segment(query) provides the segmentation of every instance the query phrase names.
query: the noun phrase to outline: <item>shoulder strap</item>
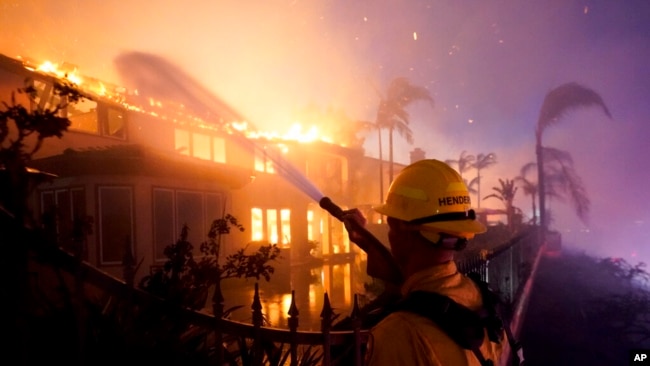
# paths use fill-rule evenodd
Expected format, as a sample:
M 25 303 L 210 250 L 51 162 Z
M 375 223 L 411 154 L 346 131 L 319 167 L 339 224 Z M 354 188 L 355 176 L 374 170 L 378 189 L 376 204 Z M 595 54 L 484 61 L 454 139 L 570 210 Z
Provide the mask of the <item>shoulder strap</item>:
M 516 340 L 509 326 L 505 321 L 505 319 L 501 313 L 501 301 L 498 295 L 491 290 L 488 283 L 482 280 L 479 274 L 475 272 L 471 272 L 467 276 L 476 283 L 480 290 L 483 301 L 483 307 L 486 312 L 487 318 L 494 322 L 491 326 L 487 326 L 488 334 L 491 340 L 496 337 L 501 338 L 502 331 L 505 331 L 509 344 L 512 355 L 512 365 L 523 365 L 524 360 L 522 344 Z
M 483 366 L 492 366 L 493 362 L 484 358 L 479 348 L 483 342 L 484 336 L 484 323 L 479 314 L 445 296 L 431 292 L 417 291 L 409 294 L 405 299 L 401 301 L 396 310 L 412 312 L 430 319 L 434 322 L 455 342 L 463 348 L 471 350 Z

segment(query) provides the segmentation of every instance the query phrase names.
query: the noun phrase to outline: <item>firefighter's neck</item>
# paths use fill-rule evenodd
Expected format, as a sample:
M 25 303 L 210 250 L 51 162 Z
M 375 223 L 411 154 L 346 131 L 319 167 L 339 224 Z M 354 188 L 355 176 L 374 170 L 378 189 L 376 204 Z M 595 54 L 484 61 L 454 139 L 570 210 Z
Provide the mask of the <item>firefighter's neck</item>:
M 432 246 L 430 242 L 425 239 L 422 242 L 414 243 L 412 255 L 408 256 L 408 259 L 402 263 L 402 271 L 405 279 L 406 278 L 415 273 L 427 269 L 436 265 L 443 264 L 453 260 L 456 251 Z

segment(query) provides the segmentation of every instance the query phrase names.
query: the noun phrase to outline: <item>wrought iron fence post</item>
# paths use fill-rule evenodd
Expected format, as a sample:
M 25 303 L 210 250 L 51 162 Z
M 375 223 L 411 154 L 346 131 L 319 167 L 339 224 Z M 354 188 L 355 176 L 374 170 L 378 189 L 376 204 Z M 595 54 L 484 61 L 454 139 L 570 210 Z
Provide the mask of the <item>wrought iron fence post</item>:
M 354 354 L 355 366 L 362 366 L 361 349 L 362 344 L 360 333 L 361 325 L 360 310 L 358 304 L 358 296 L 356 293 L 354 296 L 354 303 L 353 310 L 351 316 L 353 326 L 354 340 Z
M 215 285 L 214 293 L 212 297 L 212 303 L 214 319 L 216 352 L 217 364 L 222 366 L 224 359 L 223 334 L 221 328 L 220 321 L 223 316 L 223 306 L 224 298 L 222 293 L 221 288 L 220 278 L 217 278 Z
M 331 340 L 330 335 L 332 319 L 332 313 L 333 313 L 330 302 L 329 297 L 327 291 L 324 294 L 324 304 L 320 315 L 321 319 L 321 330 L 323 337 L 323 366 L 330 366 L 331 360 Z
M 263 349 L 261 339 L 261 327 L 263 322 L 263 318 L 262 307 L 260 298 L 259 293 L 259 287 L 258 283 L 255 283 L 254 298 L 252 306 L 252 317 L 254 329 L 253 350 L 253 365 L 261 366 L 263 362 Z
M 290 336 L 290 341 L 291 363 L 290 361 L 291 366 L 298 366 L 297 345 L 297 331 L 299 324 L 299 312 L 295 302 L 295 290 L 292 290 L 291 297 L 291 304 L 288 313 L 289 317 L 288 321 L 291 335 Z

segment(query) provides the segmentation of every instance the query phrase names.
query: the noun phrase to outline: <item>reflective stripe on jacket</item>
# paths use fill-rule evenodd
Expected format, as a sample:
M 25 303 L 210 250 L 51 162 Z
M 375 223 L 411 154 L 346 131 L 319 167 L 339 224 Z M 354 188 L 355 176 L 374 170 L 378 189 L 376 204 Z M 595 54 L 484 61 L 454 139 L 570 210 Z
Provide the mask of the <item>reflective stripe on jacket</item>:
M 372 329 L 368 343 L 368 351 L 366 355 L 366 364 L 370 366 L 420 365 L 461 366 L 465 365 L 480 366 L 479 361 L 471 350 L 463 349 L 451 339 L 434 323 L 425 317 L 408 312 L 398 311 L 387 316 Z M 401 289 L 403 295 L 416 291 L 424 291 L 435 292 L 448 297 L 476 312 L 483 305 L 479 289 L 472 280 L 458 272 L 455 262 L 451 261 L 416 273 L 407 279 Z M 498 366 L 502 350 L 501 344 L 491 343 L 486 335 L 480 350 L 484 357 L 491 360 Z

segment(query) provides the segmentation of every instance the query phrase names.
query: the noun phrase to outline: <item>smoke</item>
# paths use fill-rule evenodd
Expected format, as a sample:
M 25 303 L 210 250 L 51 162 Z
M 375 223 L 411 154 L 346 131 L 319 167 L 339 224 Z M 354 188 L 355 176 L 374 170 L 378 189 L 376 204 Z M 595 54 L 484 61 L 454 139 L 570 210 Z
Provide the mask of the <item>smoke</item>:
M 141 52 L 131 52 L 119 55 L 115 60 L 116 68 L 121 77 L 122 85 L 133 90 L 137 91 L 137 95 L 143 98 L 151 98 L 178 103 L 189 109 L 193 114 L 208 119 L 211 115 L 215 117 L 219 116 L 228 121 L 246 121 L 244 117 L 208 90 L 199 82 L 190 77 L 183 71 L 165 59 L 159 56 Z
M 61 0 L 11 0 L 0 3 L 0 53 L 78 64 L 80 72 L 120 84 L 119 55 L 139 52 L 158 56 L 182 68 L 194 80 L 261 129 L 285 131 L 293 122 L 290 117 L 306 105 L 343 108 L 352 119 L 373 120 L 379 92 L 385 89 L 392 78 L 402 76 L 432 91 L 436 108 L 418 104 L 409 109 L 416 144 L 408 145 L 399 136 L 395 136 L 395 161 L 409 162 L 409 151 L 420 146 L 429 158 L 456 159 L 464 149 L 472 154 L 495 152 L 499 164 L 482 171 L 482 193 L 489 194 L 500 178 L 512 179 L 524 164 L 534 160 L 534 129 L 544 95 L 559 84 L 575 81 L 600 93 L 613 115 L 611 121 L 593 109 L 569 114 L 545 136 L 546 145 L 570 151 L 593 203 L 589 224 L 581 223 L 565 202 L 550 202 L 555 228 L 561 231 L 566 243 L 597 253 L 624 256 L 642 252 L 648 243 L 641 233 L 647 231 L 650 220 L 647 189 L 650 125 L 646 121 L 650 111 L 649 65 L 650 3 L 640 0 L 614 2 L 559 0 L 532 3 L 513 0 L 482 2 L 463 0 L 416 0 L 405 2 L 390 0 L 331 1 L 327 0 L 200 1 L 112 2 Z M 377 137 L 370 133 L 364 146 L 369 155 L 377 156 Z M 529 197 L 519 193 L 515 205 L 529 212 Z M 148 77 L 146 67 L 130 77 Z M 497 201 L 481 201 L 481 206 L 499 206 Z
M 147 98 L 170 101 L 181 104 L 195 115 L 204 117 L 210 123 L 222 123 L 247 121 L 244 117 L 213 94 L 198 82 L 190 77 L 182 70 L 163 58 L 158 56 L 139 52 L 121 54 L 116 60 L 116 66 L 126 85 L 140 92 Z M 248 151 L 257 154 L 262 154 L 273 161 L 275 171 L 295 187 L 317 202 L 324 196 L 317 187 L 304 176 L 298 169 L 285 159 L 280 151 L 273 151 L 271 146 L 267 146 L 247 137 L 242 133 L 230 128 L 230 138 Z

